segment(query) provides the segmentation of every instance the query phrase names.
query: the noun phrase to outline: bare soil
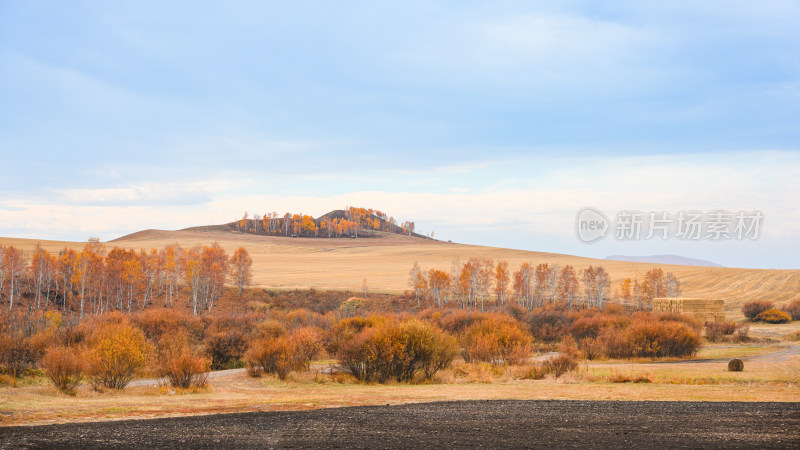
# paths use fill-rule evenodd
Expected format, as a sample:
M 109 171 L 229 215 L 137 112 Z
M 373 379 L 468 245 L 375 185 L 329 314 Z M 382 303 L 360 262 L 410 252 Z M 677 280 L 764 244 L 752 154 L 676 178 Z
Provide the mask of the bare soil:
M 243 413 L 142 420 L 0 428 L 0 448 L 136 448 L 333 447 L 362 448 L 501 447 L 562 448 L 583 447 L 622 448 L 800 448 L 800 403 L 678 402 L 553 401 L 473 401 L 443 402 L 389 406 L 353 407 L 298 411 Z

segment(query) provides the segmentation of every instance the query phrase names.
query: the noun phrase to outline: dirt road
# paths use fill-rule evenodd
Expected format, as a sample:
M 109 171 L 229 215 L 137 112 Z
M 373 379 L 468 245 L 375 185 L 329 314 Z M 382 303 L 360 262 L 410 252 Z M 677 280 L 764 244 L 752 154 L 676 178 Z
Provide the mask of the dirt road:
M 609 402 L 587 401 L 465 401 L 369 407 L 334 408 L 308 411 L 247 413 L 115 422 L 0 428 L 0 447 L 123 448 L 345 447 L 350 448 L 554 447 L 651 448 L 800 448 L 800 403 Z

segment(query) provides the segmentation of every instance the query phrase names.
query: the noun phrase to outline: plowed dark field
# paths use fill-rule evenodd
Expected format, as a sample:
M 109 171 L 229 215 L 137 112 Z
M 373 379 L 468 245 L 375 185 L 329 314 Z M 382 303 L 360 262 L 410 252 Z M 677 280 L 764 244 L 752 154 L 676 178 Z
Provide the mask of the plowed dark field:
M 279 447 L 400 448 L 528 447 L 545 448 L 581 447 L 616 448 L 800 448 L 800 403 L 640 402 L 582 401 L 463 401 L 389 406 L 336 408 L 302 411 L 245 413 L 142 420 L 0 428 L 0 447 L 117 448 L 262 448 Z

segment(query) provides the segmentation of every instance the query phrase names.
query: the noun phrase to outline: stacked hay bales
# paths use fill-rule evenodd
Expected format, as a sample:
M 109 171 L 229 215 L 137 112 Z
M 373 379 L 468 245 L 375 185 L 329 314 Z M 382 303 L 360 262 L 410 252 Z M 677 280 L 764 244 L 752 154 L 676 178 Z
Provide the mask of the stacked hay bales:
M 679 297 L 675 298 L 653 298 L 652 309 L 655 312 L 671 312 L 690 315 L 697 319 L 702 323 L 715 321 L 720 322 L 725 321 L 724 306 L 724 300 L 716 299 L 686 298 Z

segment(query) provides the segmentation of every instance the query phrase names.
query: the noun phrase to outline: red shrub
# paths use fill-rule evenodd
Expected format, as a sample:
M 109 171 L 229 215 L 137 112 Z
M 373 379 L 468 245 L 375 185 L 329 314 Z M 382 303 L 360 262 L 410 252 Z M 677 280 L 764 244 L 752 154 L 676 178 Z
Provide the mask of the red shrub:
M 579 318 L 569 327 L 569 331 L 576 340 L 580 341 L 586 338 L 594 338 L 600 336 L 606 329 L 619 330 L 624 328 L 630 324 L 631 320 L 629 317 L 620 315 L 611 315 L 603 313 L 595 313 L 592 315 Z
M 0 364 L 2 364 L 10 375 L 16 378 L 23 374 L 27 370 L 34 366 L 41 356 L 39 349 L 33 345 L 31 338 L 26 337 L 22 334 L 17 332 L 12 334 L 0 334 Z
M 556 342 L 563 338 L 567 331 L 571 321 L 565 312 L 557 310 L 551 310 L 534 310 L 527 318 L 531 334 L 536 340 L 551 343 Z
M 711 342 L 718 342 L 725 336 L 732 335 L 737 329 L 737 322 L 722 322 L 710 321 L 705 323 L 705 330 L 706 338 Z
M 237 367 L 247 348 L 247 340 L 243 331 L 239 330 L 231 330 L 213 334 L 206 337 L 204 342 L 207 356 L 211 358 L 211 368 L 214 370 L 233 368 Z
M 752 301 L 744 304 L 742 308 L 743 314 L 749 319 L 755 319 L 756 316 L 765 311 L 769 309 L 773 308 L 774 304 L 768 301 Z
M 800 320 L 800 300 L 794 300 L 790 302 L 790 303 L 783 307 L 783 311 L 790 315 L 790 316 L 793 321 Z

